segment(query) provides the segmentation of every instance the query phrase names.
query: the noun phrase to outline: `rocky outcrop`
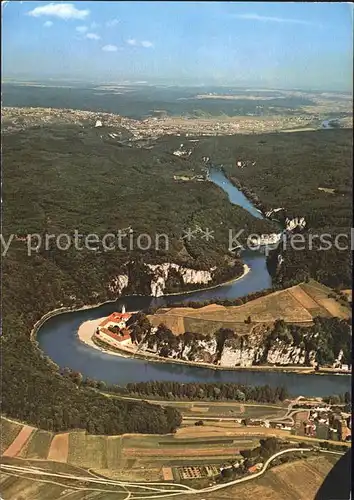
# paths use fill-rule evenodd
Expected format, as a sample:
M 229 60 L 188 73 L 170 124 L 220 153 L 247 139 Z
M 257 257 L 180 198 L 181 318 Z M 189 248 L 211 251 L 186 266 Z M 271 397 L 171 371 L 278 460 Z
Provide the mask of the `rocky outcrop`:
M 286 218 L 285 221 L 285 226 L 288 231 L 292 231 L 297 228 L 302 229 L 304 229 L 306 225 L 306 222 L 304 217 L 297 217 L 290 219 L 291 218 Z
M 180 359 L 186 361 L 215 364 L 225 368 L 240 367 L 248 367 L 267 364 L 280 366 L 295 365 L 314 365 L 315 351 L 307 352 L 304 345 L 300 346 L 278 339 L 273 340 L 270 346 L 267 340 L 267 336 L 261 333 L 261 329 L 258 324 L 250 335 L 236 336 L 226 339 L 220 355 L 216 336 L 210 336 L 203 338 L 189 334 L 188 340 L 184 335 L 175 337 L 172 347 L 167 338 L 163 340 L 157 337 L 154 341 L 154 334 L 158 328 L 153 329 L 148 341 L 149 345 L 145 344 L 141 346 L 141 352 L 147 350 L 160 355 L 164 352 L 163 356 L 172 359 Z
M 279 243 L 282 237 L 282 233 L 272 233 L 270 234 L 264 234 L 256 236 L 252 236 L 249 241 L 251 247 L 255 247 L 257 248 L 260 246 L 275 245 Z
M 282 345 L 278 343 L 270 348 L 267 354 L 267 363 L 280 365 L 297 364 L 303 365 L 305 363 L 306 355 L 305 350 L 295 346 Z
M 128 275 L 124 274 L 120 274 L 122 275 L 118 275 L 112 279 L 108 286 L 109 290 L 114 293 L 118 295 L 121 295 L 122 291 L 128 286 L 129 278 L 128 280 Z
M 185 347 L 183 351 L 181 359 L 187 360 L 191 360 L 191 355 L 193 352 L 193 361 L 198 362 L 202 362 L 213 363 L 215 359 L 216 355 L 216 351 L 217 343 L 215 337 L 205 340 L 199 340 L 192 344 Z M 197 349 L 194 347 L 197 346 Z
M 229 347 L 225 345 L 220 361 L 220 366 L 226 367 L 245 366 L 243 367 L 251 366 L 260 360 L 263 354 L 264 349 L 261 347 L 255 347 L 235 348 Z
M 185 267 L 172 263 L 164 263 L 155 265 L 151 264 L 147 264 L 147 267 L 151 270 L 154 275 L 151 282 L 151 295 L 157 297 L 164 295 L 164 293 L 168 276 L 170 270 L 173 269 L 181 275 L 184 284 L 200 284 L 204 285 L 209 283 L 212 279 L 212 271 L 216 269 L 214 267 L 209 271 L 197 270 Z
M 174 263 L 163 263 L 161 264 L 146 264 L 144 267 L 152 277 L 151 278 L 151 295 L 155 297 L 159 297 L 165 294 L 166 284 L 170 270 L 174 270 L 178 272 L 184 285 L 193 284 L 207 285 L 212 279 L 212 273 L 216 268 L 214 267 L 209 270 L 198 270 L 181 266 Z M 109 291 L 117 295 L 121 295 L 123 291 L 129 284 L 129 278 L 128 274 L 120 274 L 112 278 L 108 285 Z
M 266 212 L 265 215 L 267 218 L 271 218 L 277 213 L 281 211 L 282 211 L 286 210 L 282 207 L 280 207 L 278 208 L 272 209 Z
M 192 154 L 192 150 L 191 149 L 187 150 L 184 145 L 185 144 L 181 143 L 179 148 L 172 153 L 173 155 L 178 156 L 183 158 L 187 158 L 188 157 Z

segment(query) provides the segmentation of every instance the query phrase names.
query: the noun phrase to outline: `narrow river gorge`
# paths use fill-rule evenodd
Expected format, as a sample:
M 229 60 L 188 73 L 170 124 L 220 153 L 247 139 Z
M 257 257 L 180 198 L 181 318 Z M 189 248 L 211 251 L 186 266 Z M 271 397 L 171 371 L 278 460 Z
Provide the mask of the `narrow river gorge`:
M 344 375 L 317 375 L 266 371 L 262 372 L 244 369 L 234 370 L 220 370 L 167 362 L 161 363 L 110 355 L 90 347 L 79 340 L 77 333 L 79 327 L 83 322 L 103 317 L 117 310 L 124 304 L 129 312 L 156 306 L 162 306 L 189 301 L 204 301 L 214 299 L 232 299 L 271 287 L 271 278 L 267 271 L 266 258 L 261 252 L 248 250 L 242 253 L 243 262 L 249 266 L 250 272 L 238 280 L 217 287 L 185 294 L 158 297 L 144 296 L 126 296 L 118 300 L 94 308 L 64 313 L 50 318 L 38 329 L 37 338 L 40 347 L 59 367 L 67 367 L 80 372 L 85 376 L 113 384 L 125 385 L 130 382 L 164 380 L 184 382 L 231 382 L 254 385 L 286 386 L 291 395 L 322 396 L 350 391 L 351 377 Z M 210 171 L 210 180 L 223 189 L 228 195 L 231 203 L 241 206 L 258 219 L 264 217 L 237 188 L 231 184 L 220 170 Z

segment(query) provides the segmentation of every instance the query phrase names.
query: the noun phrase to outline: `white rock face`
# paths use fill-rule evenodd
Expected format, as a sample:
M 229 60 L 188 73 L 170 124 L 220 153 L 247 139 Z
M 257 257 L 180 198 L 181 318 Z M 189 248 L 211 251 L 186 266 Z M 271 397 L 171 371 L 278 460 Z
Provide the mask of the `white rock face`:
M 271 364 L 283 365 L 290 364 L 304 364 L 305 360 L 305 354 L 304 350 L 299 347 L 291 346 L 279 345 L 279 344 L 271 348 L 268 352 L 267 358 L 267 362 Z
M 285 224 L 286 222 L 286 229 L 291 231 L 298 227 L 302 228 L 302 229 L 306 226 L 306 222 L 304 217 L 296 217 L 292 219 L 286 218 Z
M 260 341 L 255 338 L 248 338 L 243 347 L 236 347 L 233 340 L 226 340 L 219 365 L 223 367 L 233 367 L 237 366 L 244 367 L 248 367 L 257 364 L 261 361 L 265 351 L 265 348 Z M 194 351 L 193 361 L 200 362 L 208 362 L 212 363 L 217 349 L 217 344 L 215 336 L 209 339 L 194 341 L 185 346 L 181 340 L 178 346 L 170 357 L 189 361 L 191 352 Z M 276 340 L 268 352 L 265 361 L 267 363 L 280 366 L 283 365 L 304 365 L 306 360 L 306 353 L 303 348 L 292 345 L 288 345 L 283 342 Z M 314 350 L 309 353 L 309 364 L 314 365 L 316 354 Z M 157 353 L 157 347 L 155 343 L 149 350 Z M 148 345 L 143 345 L 142 350 L 146 349 Z M 195 345 L 199 346 L 195 354 Z
M 101 120 L 97 120 L 95 124 L 95 127 L 102 127 L 102 123 Z
M 269 234 L 263 234 L 257 237 L 255 236 L 251 238 L 250 237 L 250 241 L 251 245 L 257 246 L 272 245 L 277 243 L 281 240 L 282 234 L 283 233 L 273 233 Z
M 278 212 L 285 209 L 282 207 L 278 208 L 272 209 L 265 214 L 267 218 L 271 217 L 273 214 Z
M 238 348 L 229 347 L 225 345 L 220 362 L 220 366 L 228 367 L 241 366 L 247 367 L 256 364 L 259 362 L 264 352 L 264 347 L 247 346 L 242 349 Z M 267 363 L 281 365 L 296 364 L 303 365 L 305 362 L 305 351 L 299 347 L 291 346 L 287 346 L 281 343 L 276 343 L 268 352 L 266 360 Z M 312 353 L 312 357 L 314 357 L 314 353 Z
M 242 349 L 238 348 L 234 348 L 225 346 L 220 360 L 220 366 L 226 367 L 243 366 L 252 366 L 252 364 L 260 358 L 263 352 L 263 348 L 247 347 Z
M 109 290 L 120 295 L 123 289 L 128 286 L 128 275 L 117 275 L 117 276 L 113 278 L 111 282 L 108 286 Z
M 199 341 L 199 344 L 203 349 L 211 354 L 215 354 L 217 343 L 215 338 L 214 337 L 207 341 L 208 340 L 205 340 Z
M 148 264 L 147 263 L 147 267 L 154 273 L 154 277 L 151 283 L 151 295 L 157 297 L 164 295 L 164 291 L 166 286 L 166 282 L 170 269 L 174 269 L 180 273 L 185 284 L 193 283 L 200 284 L 206 284 L 210 282 L 212 278 L 211 273 L 215 268 L 214 268 L 209 271 L 201 271 L 193 269 L 183 267 L 173 263 L 164 263 L 156 265 Z
M 173 155 L 181 157 L 187 157 L 191 155 L 192 151 L 193 150 L 187 150 L 184 148 L 184 144 L 182 143 L 178 149 L 173 152 Z

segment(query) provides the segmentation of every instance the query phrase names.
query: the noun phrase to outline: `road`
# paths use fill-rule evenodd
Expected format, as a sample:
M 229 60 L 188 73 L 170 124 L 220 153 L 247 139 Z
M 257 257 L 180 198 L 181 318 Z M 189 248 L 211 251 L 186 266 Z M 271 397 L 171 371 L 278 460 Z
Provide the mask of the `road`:
M 197 489 L 178 483 L 154 482 L 130 482 L 106 479 L 95 476 L 77 476 L 69 474 L 56 473 L 38 468 L 27 466 L 0 464 L 0 469 L 3 474 L 11 475 L 16 477 L 31 476 L 25 478 L 45 482 L 49 482 L 62 485 L 58 480 L 69 480 L 83 482 L 91 484 L 105 486 L 105 488 L 90 487 L 86 486 L 82 488 L 73 487 L 73 489 L 80 489 L 90 491 L 101 491 L 119 493 L 127 493 L 125 500 L 156 499 L 177 496 L 182 494 L 189 495 L 201 494 L 221 490 L 240 483 L 252 480 L 264 474 L 273 460 L 285 454 L 296 452 L 311 452 L 312 448 L 291 448 L 277 452 L 271 456 L 264 464 L 262 468 L 259 472 L 225 483 L 216 485 L 202 489 Z M 320 450 L 320 452 L 342 455 L 342 453 Z M 107 486 L 111 486 L 117 489 L 108 490 Z M 65 485 L 67 489 L 72 488 L 66 483 Z M 50 481 L 44 478 L 54 478 Z

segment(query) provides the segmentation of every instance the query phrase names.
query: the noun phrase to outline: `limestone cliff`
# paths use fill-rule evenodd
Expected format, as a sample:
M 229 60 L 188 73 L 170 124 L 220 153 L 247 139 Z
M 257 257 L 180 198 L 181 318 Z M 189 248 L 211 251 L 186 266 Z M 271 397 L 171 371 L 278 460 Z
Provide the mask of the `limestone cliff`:
M 158 329 L 154 328 L 149 338 L 149 346 L 145 342 L 141 347 L 141 351 L 148 350 L 160 355 L 173 359 L 214 364 L 224 367 L 249 367 L 253 365 L 267 364 L 272 365 L 312 365 L 315 358 L 315 351 L 307 352 L 304 345 L 300 346 L 278 339 L 274 339 L 269 346 L 266 332 L 259 327 L 263 325 L 256 325 L 251 335 L 235 336 L 226 340 L 220 354 L 216 337 L 188 334 L 172 337 L 173 343 L 168 337 L 162 338 L 155 334 Z
M 128 283 L 128 275 L 124 274 L 114 276 L 108 286 L 109 290 L 114 293 L 118 295 L 121 295 L 122 291 L 127 287 Z
M 216 268 L 212 268 L 210 271 L 197 270 L 181 266 L 174 263 L 164 263 L 156 265 L 147 264 L 147 267 L 152 271 L 153 277 L 151 283 L 151 295 L 157 297 L 164 295 L 164 292 L 166 287 L 166 283 L 170 270 L 173 269 L 181 275 L 184 284 L 196 284 L 207 285 L 212 279 L 212 271 Z

